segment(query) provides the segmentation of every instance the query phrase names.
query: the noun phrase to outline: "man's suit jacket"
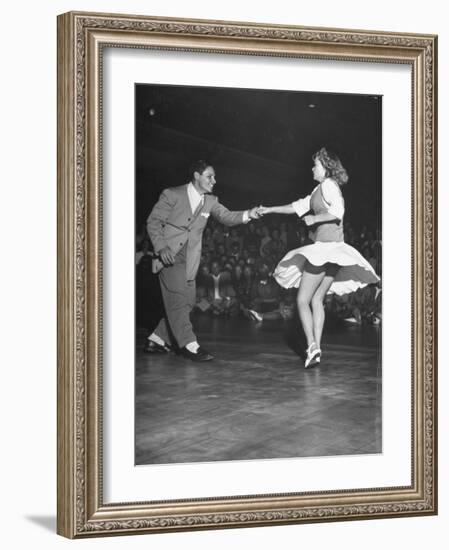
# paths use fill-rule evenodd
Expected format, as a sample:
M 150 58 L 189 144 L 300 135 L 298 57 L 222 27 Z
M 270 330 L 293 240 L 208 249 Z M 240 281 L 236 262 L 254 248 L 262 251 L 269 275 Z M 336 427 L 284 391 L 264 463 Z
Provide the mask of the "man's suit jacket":
M 177 254 L 187 244 L 186 265 L 187 280 L 195 280 L 201 257 L 202 234 L 210 214 L 223 225 L 231 226 L 243 223 L 243 217 L 244 211 L 230 211 L 218 202 L 218 198 L 213 195 L 204 195 L 204 203 L 192 214 L 187 190 L 188 184 L 182 186 L 164 189 L 147 220 L 147 230 L 153 245 L 155 253 L 158 254 L 165 246 L 169 246 L 173 254 Z

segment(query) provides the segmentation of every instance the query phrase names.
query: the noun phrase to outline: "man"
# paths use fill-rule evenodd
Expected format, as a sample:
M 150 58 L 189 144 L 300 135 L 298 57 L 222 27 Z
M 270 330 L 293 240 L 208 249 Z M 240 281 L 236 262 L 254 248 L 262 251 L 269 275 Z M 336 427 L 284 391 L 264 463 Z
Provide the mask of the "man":
M 248 308 L 243 307 L 242 311 L 245 316 L 255 321 L 272 320 L 278 320 L 282 318 L 280 310 L 280 287 L 272 276 L 270 269 L 267 263 L 264 262 L 259 265 L 258 271 L 258 275 L 253 284 L 251 290 L 251 301 Z
M 147 221 L 147 229 L 157 257 L 153 271 L 158 271 L 166 317 L 161 319 L 158 325 L 149 337 L 146 352 L 161 352 L 170 350 L 170 343 L 174 340 L 183 356 L 195 361 L 208 361 L 214 359 L 211 354 L 199 346 L 190 319 L 190 314 L 195 303 L 196 294 L 195 287 L 195 280 L 201 256 L 202 235 L 210 214 L 221 224 L 229 226 L 237 225 L 259 217 L 257 206 L 247 211 L 239 211 L 231 212 L 218 202 L 218 198 L 211 194 L 216 182 L 214 169 L 207 161 L 199 160 L 192 165 L 190 173 L 192 179 L 188 184 L 167 189 L 162 192 Z
M 236 315 L 239 311 L 239 305 L 236 297 L 236 293 L 232 285 L 231 275 L 229 271 L 223 269 L 218 261 L 212 262 L 210 271 L 207 297 L 211 305 L 210 311 L 215 315 Z

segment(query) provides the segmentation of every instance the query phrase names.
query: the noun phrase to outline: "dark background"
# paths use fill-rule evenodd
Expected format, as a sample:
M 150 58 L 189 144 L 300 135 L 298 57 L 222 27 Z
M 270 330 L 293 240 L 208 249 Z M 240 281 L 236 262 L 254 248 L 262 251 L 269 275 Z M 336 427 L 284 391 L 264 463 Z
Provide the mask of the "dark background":
M 136 134 L 136 223 L 138 229 L 142 227 L 162 189 L 187 183 L 189 167 L 192 161 L 200 158 L 208 160 L 215 167 L 217 182 L 214 192 L 226 207 L 241 210 L 257 204 L 272 205 L 285 204 L 310 193 L 316 183 L 312 177 L 312 154 L 324 146 L 336 152 L 349 174 L 349 182 L 344 188 L 346 207 L 345 220 L 357 227 L 367 224 L 373 230 L 381 228 L 382 173 L 381 152 L 381 119 L 382 97 L 369 95 L 246 89 L 136 84 L 135 90 Z

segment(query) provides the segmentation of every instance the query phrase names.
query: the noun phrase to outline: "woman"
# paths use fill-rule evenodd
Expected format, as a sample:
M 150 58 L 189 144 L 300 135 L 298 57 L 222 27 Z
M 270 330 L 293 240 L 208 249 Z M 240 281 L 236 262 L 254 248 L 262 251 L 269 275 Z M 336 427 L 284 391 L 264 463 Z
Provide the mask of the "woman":
M 348 175 L 337 156 L 324 148 L 314 154 L 313 179 L 319 183 L 310 195 L 287 205 L 271 207 L 261 207 L 259 213 L 297 214 L 310 229 L 310 238 L 314 243 L 289 251 L 275 269 L 274 276 L 279 284 L 285 288 L 298 287 L 297 303 L 299 314 L 307 340 L 307 353 L 305 368 L 313 366 L 320 362 L 321 354 L 320 347 L 325 315 L 323 302 L 327 293 L 334 293 L 340 296 L 354 291 L 371 283 L 377 283 L 379 279 L 372 267 L 357 250 L 344 242 L 343 233 L 344 200 L 340 189 L 348 180 Z

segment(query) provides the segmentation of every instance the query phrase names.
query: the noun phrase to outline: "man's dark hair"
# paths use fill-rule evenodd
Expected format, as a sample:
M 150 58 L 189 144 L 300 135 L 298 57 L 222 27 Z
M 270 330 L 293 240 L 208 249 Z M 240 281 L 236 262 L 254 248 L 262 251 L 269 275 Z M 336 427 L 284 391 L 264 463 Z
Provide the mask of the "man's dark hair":
M 191 164 L 189 171 L 189 176 L 192 180 L 194 177 L 194 173 L 197 172 L 201 174 L 207 169 L 205 168 L 212 166 L 207 160 L 197 160 Z

